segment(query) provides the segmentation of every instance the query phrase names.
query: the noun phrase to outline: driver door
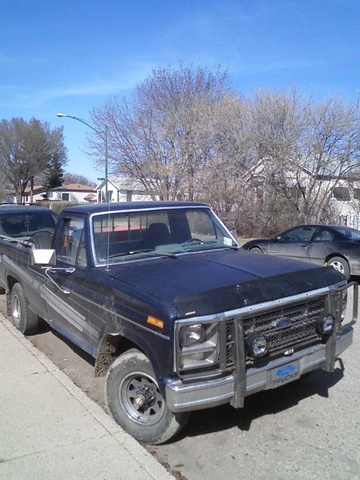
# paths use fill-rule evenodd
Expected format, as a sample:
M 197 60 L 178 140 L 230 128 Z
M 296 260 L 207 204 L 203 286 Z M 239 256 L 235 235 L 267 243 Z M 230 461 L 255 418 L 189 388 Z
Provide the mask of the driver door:
M 69 218 L 64 218 L 62 228 L 56 239 L 56 248 L 57 254 L 56 265 L 48 270 L 45 288 L 48 318 L 51 325 L 64 336 L 91 353 L 89 330 L 89 320 L 88 315 L 89 309 L 87 296 L 84 290 L 87 273 L 87 263 L 85 245 L 84 217 L 77 216 Z
M 314 226 L 299 226 L 285 232 L 277 238 L 277 242 L 269 246 L 269 254 L 305 261 L 309 261 L 310 249 L 310 242 L 317 228 Z

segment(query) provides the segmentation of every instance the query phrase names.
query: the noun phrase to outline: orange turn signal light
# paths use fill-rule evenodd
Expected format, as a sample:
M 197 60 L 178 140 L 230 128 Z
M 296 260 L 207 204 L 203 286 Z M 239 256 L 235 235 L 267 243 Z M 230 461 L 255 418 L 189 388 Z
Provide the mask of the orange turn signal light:
M 164 325 L 164 323 L 163 321 L 151 316 L 148 316 L 147 319 L 147 323 L 148 323 L 162 329 Z

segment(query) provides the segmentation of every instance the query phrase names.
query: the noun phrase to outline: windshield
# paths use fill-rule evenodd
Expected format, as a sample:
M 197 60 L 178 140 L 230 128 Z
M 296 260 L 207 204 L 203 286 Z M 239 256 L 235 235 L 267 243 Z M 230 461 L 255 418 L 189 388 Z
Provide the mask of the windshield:
M 97 214 L 92 217 L 92 237 L 94 255 L 97 263 L 114 263 L 121 262 L 158 255 L 171 256 L 176 257 L 177 254 L 221 248 L 238 247 L 228 231 L 208 208 L 175 208 L 152 211 L 128 212 L 116 212 Z
M 49 231 L 53 231 L 56 223 L 56 215 L 50 210 L 48 211 L 39 211 L 26 213 L 22 212 L 18 212 L 2 214 L 0 216 L 0 234 L 6 236 L 16 238 L 28 237 L 37 232 L 42 230 Z

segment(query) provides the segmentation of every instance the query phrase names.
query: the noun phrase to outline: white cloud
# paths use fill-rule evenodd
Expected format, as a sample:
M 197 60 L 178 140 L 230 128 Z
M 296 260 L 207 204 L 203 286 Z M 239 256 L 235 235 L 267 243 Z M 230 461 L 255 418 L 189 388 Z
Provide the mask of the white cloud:
M 116 75 L 109 79 L 101 78 L 95 79 L 91 81 L 78 82 L 73 84 L 69 82 L 65 85 L 46 88 L 22 86 L 16 85 L 0 84 L 0 106 L 12 109 L 20 108 L 31 109 L 58 99 L 89 97 L 105 97 L 122 93 L 125 94 L 135 88 L 151 71 L 151 65 L 143 64 L 120 75 Z

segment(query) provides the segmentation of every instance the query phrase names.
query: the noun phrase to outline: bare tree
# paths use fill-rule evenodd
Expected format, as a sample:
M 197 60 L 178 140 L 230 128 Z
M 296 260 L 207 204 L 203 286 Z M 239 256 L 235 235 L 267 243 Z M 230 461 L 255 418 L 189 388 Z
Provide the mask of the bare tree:
M 4 176 L 13 187 L 18 202 L 21 202 L 25 189 L 35 176 L 40 174 L 48 169 L 55 155 L 62 166 L 67 162 L 66 151 L 63 141 L 62 127 L 51 130 L 48 123 L 42 123 L 38 120 L 34 118 L 27 122 L 21 118 L 14 118 L 11 120 L 2 120 L 0 123 L 0 162 Z
M 201 186 L 200 191 L 201 195 L 200 199 L 211 204 L 231 228 L 235 225 L 234 212 L 242 202 L 244 190 L 249 186 L 246 180 L 246 173 L 250 167 L 249 156 L 250 143 L 248 127 L 249 123 L 249 112 L 248 103 L 240 96 L 232 95 L 224 98 L 214 106 L 208 125 L 212 133 L 213 141 L 212 147 L 214 153 L 213 157 L 202 172 L 199 182 Z
M 180 65 L 179 69 L 166 68 L 153 70 L 152 75 L 138 86 L 131 101 L 120 100 L 116 97 L 111 98 L 104 107 L 91 110 L 91 117 L 98 130 L 103 130 L 103 125 L 107 126 L 108 137 L 109 159 L 113 173 L 125 173 L 138 179 L 147 190 L 163 199 L 176 199 L 181 198 L 194 199 L 198 195 L 205 170 L 211 160 L 216 156 L 218 139 L 213 129 L 213 113 L 215 106 L 229 94 L 230 88 L 228 84 L 227 72 L 219 69 L 216 73 L 212 73 L 203 68 L 194 69 Z M 93 140 L 90 144 L 101 162 L 101 144 Z
M 252 186 L 248 191 L 248 204 L 252 197 L 257 214 L 258 230 L 270 234 L 296 223 L 309 222 L 330 222 L 335 214 L 331 200 L 333 189 L 341 179 L 352 171 L 358 162 L 360 152 L 359 135 L 359 117 L 358 106 L 346 106 L 341 99 L 329 99 L 319 104 L 300 96 L 296 91 L 288 93 L 265 92 L 259 93 L 250 101 L 251 111 L 250 125 L 252 141 L 252 146 L 249 154 L 256 162 L 249 172 L 249 182 Z
M 82 185 L 95 186 L 96 182 L 93 181 L 82 175 L 68 172 L 66 172 L 63 177 L 64 183 L 65 184 L 67 185 L 72 184 L 78 184 Z
M 301 190 L 301 203 L 304 217 L 316 222 L 328 221 L 332 214 L 331 204 L 332 192 L 337 186 L 341 180 L 349 176 L 356 170 L 360 157 L 360 122 L 358 104 L 348 106 L 340 99 L 331 98 L 318 105 L 313 105 L 309 112 L 308 128 L 304 137 L 302 152 L 303 156 L 302 165 L 310 174 L 307 182 Z
M 340 99 L 331 98 L 319 104 L 301 94 L 295 89 L 288 92 L 259 91 L 246 100 L 230 87 L 227 72 L 219 69 L 214 74 L 203 68 L 184 67 L 181 63 L 178 68 L 158 68 L 138 86 L 130 99 L 110 98 L 103 107 L 94 108 L 90 113 L 96 132 L 105 132 L 89 138 L 90 149 L 103 167 L 104 157 L 104 137 L 107 141 L 109 168 L 113 174 L 125 174 L 138 180 L 154 196 L 163 199 L 195 199 L 210 202 L 230 226 L 236 225 L 240 232 L 270 234 L 294 224 L 302 222 L 328 222 L 333 218 L 332 193 L 338 182 L 353 171 L 359 159 L 359 105 L 347 105 Z

